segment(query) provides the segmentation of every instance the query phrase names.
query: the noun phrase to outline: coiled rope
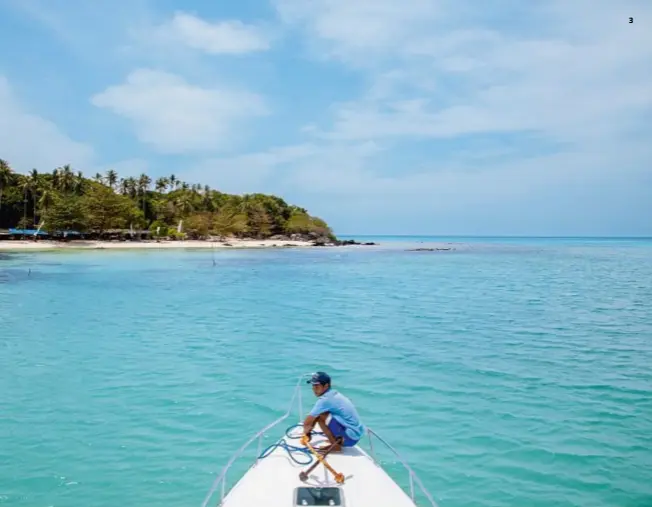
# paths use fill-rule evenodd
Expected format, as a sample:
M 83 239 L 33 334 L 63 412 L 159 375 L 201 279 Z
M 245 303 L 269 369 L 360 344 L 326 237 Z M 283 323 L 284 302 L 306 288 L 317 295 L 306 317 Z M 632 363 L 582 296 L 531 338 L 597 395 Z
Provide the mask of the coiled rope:
M 279 441 L 267 447 L 260 455 L 257 459 L 263 459 L 271 454 L 276 448 L 280 448 L 286 451 L 290 459 L 295 463 L 301 466 L 308 465 L 312 463 L 314 459 L 310 450 L 306 447 L 299 447 L 288 443 L 285 438 L 281 438 Z M 291 435 L 290 433 L 293 429 L 304 426 L 301 424 L 295 424 L 295 425 L 288 427 L 285 432 L 285 437 L 291 440 L 300 440 L 303 434 L 303 432 L 296 436 Z M 325 435 L 321 432 L 313 431 L 312 435 Z M 296 456 L 302 457 L 304 459 L 299 460 Z

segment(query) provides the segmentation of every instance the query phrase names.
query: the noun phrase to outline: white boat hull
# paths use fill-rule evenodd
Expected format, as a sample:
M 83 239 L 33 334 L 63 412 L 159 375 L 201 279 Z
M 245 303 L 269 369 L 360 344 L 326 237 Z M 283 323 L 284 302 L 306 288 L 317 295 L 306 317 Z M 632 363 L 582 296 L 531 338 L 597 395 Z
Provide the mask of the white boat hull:
M 332 473 L 320 463 L 307 475 L 303 474 L 316 462 L 308 450 L 299 443 L 303 425 L 297 424 L 291 432 L 277 442 L 285 440 L 286 446 L 280 445 L 268 448 L 231 489 L 226 486 L 227 474 L 234 463 L 250 445 L 257 441 L 260 453 L 264 436 L 272 429 L 290 417 L 293 407 L 297 402 L 299 420 L 303 419 L 301 387 L 305 382 L 306 374 L 299 378 L 287 412 L 249 438 L 227 463 L 213 483 L 201 507 L 219 506 L 224 507 L 287 507 L 309 505 L 325 505 L 355 507 L 415 507 L 414 495 L 416 485 L 430 507 L 438 506 L 416 474 L 394 448 L 368 426 L 366 432 L 369 438 L 371 454 L 375 457 L 372 440 L 388 449 L 408 473 L 410 485 L 410 495 L 400 488 L 373 458 L 358 446 L 343 449 L 341 453 L 330 453 L 326 459 L 335 472 L 344 476 L 344 482 L 338 483 Z M 323 437 L 314 434 L 311 446 L 318 447 L 325 445 L 328 441 Z M 294 454 L 294 461 L 288 452 L 289 446 L 303 449 Z M 313 463 L 303 464 L 309 459 L 308 454 L 312 457 Z
M 311 472 L 305 481 L 300 480 L 300 473 L 308 469 L 310 465 L 299 465 L 290 458 L 286 450 L 278 446 L 268 456 L 258 460 L 233 487 L 225 497 L 222 506 L 227 507 L 289 507 L 299 505 L 337 505 L 351 507 L 415 507 L 415 503 L 368 454 L 357 446 L 349 448 L 344 448 L 341 453 L 331 453 L 325 458 L 335 471 L 342 473 L 345 478 L 344 484 L 338 484 L 330 471 L 320 464 Z M 328 443 L 323 437 L 314 437 L 310 445 L 319 446 Z M 300 446 L 298 439 L 287 441 L 293 445 Z M 321 495 L 328 498 L 315 500 L 314 495 Z M 339 488 L 339 491 L 325 490 L 320 488 Z

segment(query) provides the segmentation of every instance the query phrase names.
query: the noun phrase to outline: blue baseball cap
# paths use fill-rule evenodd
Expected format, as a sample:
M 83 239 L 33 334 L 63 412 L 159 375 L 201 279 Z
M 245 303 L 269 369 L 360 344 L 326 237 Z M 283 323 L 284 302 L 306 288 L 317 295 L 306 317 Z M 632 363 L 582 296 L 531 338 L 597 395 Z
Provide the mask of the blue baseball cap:
M 331 378 L 327 373 L 323 372 L 316 372 L 312 374 L 311 379 L 307 381 L 308 384 L 317 385 L 323 385 L 331 383 Z

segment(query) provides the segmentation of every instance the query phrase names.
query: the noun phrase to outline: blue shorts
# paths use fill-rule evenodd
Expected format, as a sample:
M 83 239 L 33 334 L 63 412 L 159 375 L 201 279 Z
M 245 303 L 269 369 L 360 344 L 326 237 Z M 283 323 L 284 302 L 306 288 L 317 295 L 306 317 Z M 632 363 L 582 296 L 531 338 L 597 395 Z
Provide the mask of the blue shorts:
M 329 420 L 328 426 L 335 438 L 342 437 L 344 447 L 352 447 L 357 444 L 358 440 L 354 440 L 349 437 L 346 433 L 346 428 L 340 423 L 331 415 L 330 422 Z

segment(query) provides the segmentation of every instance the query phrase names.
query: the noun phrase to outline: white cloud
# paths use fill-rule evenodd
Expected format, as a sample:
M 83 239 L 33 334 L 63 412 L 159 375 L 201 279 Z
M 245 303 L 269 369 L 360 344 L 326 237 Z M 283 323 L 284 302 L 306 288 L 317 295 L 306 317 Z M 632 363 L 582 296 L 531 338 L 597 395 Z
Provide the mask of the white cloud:
M 318 47 L 328 55 L 342 59 L 368 63 L 369 58 L 378 56 L 379 53 L 393 52 L 409 35 L 414 26 L 427 27 L 430 22 L 441 11 L 438 3 L 431 0 L 411 0 L 407 1 L 383 0 L 315 0 L 310 2 L 303 0 L 275 0 L 275 5 L 282 20 L 288 24 L 298 26 L 321 43 Z
M 296 145 L 273 148 L 267 151 L 222 158 L 207 158 L 189 170 L 180 173 L 181 177 L 187 181 L 208 183 L 225 192 L 234 193 L 251 193 L 264 191 L 273 192 L 278 188 L 279 176 L 278 172 L 283 170 L 286 166 L 295 167 L 303 161 L 311 161 L 322 153 L 320 149 L 311 144 Z
M 192 174 L 218 188 L 237 193 L 258 191 L 275 193 L 324 217 L 341 233 L 393 233 L 508 234 L 614 234 L 614 226 L 622 234 L 640 234 L 636 221 L 646 207 L 645 190 L 652 182 L 652 175 L 647 167 L 641 166 L 638 160 L 652 160 L 652 148 L 644 143 L 628 143 L 624 154 L 619 151 L 622 145 L 601 150 L 570 151 L 497 163 L 480 162 L 474 166 L 466 163 L 432 161 L 419 171 L 402 172 L 384 161 L 389 151 L 373 142 L 355 143 L 337 141 L 289 146 L 243 156 L 213 160 Z M 611 170 L 617 158 L 619 171 Z
M 4 76 L 0 76 L 0 157 L 7 160 L 14 169 L 20 172 L 26 172 L 34 168 L 44 172 L 65 164 L 69 164 L 78 169 L 88 167 L 94 156 L 93 148 L 86 144 L 75 141 L 69 137 L 53 122 L 31 112 L 19 103 L 18 99 L 12 91 L 8 81 Z
M 325 136 L 332 139 L 373 139 L 393 137 L 450 137 L 478 133 L 534 131 L 563 140 L 611 136 L 630 123 L 637 113 L 652 105 L 652 35 L 643 25 L 631 26 L 621 14 L 627 7 L 620 5 L 616 8 L 605 2 L 592 3 L 588 12 L 581 11 L 582 4 L 552 2 L 544 8 L 531 7 L 524 22 L 531 23 L 539 16 L 538 27 L 525 35 L 516 27 L 498 28 L 476 12 L 472 26 L 465 26 L 466 6 L 415 0 L 387 4 L 383 2 L 340 3 L 323 0 L 310 4 L 296 0 L 280 0 L 279 8 L 286 21 L 306 23 L 311 28 L 310 37 L 326 45 L 325 54 L 338 55 L 348 63 L 364 67 L 369 60 L 380 53 L 386 58 L 369 76 L 373 84 L 365 97 L 338 105 L 335 111 L 335 123 Z M 351 55 L 359 55 L 359 60 L 352 61 Z M 568 23 L 578 18 L 578 24 Z
M 361 188 L 364 183 L 359 174 L 363 169 L 363 163 L 382 151 L 373 141 L 355 144 L 330 143 L 326 144 L 308 143 L 271 148 L 269 150 L 230 157 L 206 159 L 198 166 L 183 174 L 184 179 L 192 181 L 200 179 L 228 192 L 240 193 L 261 191 L 274 192 L 286 192 L 305 191 L 309 193 L 327 193 L 336 192 L 365 194 L 368 189 Z M 354 180 L 343 186 L 343 180 L 348 177 Z
M 561 184 L 562 173 L 589 175 L 622 171 L 621 150 L 638 148 L 627 139 L 632 129 L 645 128 L 643 115 L 652 109 L 652 34 L 641 21 L 652 16 L 650 6 L 634 1 L 616 5 L 607 1 L 570 3 L 559 0 L 540 5 L 505 2 L 479 9 L 476 2 L 361 0 L 355 3 L 333 0 L 277 0 L 276 5 L 283 20 L 290 25 L 306 29 L 309 46 L 362 72 L 372 84 L 363 97 L 333 106 L 333 122 L 309 130 L 326 145 L 376 141 L 383 144 L 405 140 L 461 137 L 472 134 L 528 133 L 563 144 L 563 149 L 551 157 L 518 158 L 499 168 L 488 164 L 486 169 L 505 186 L 522 173 L 535 182 L 553 181 Z M 339 181 L 347 193 L 359 190 L 400 193 L 404 187 L 418 195 L 425 187 L 424 177 L 435 186 L 457 192 L 472 185 L 501 192 L 467 171 L 473 167 L 461 161 L 452 168 L 427 176 L 399 176 L 389 179 L 379 176 L 370 160 L 361 165 L 355 178 L 350 171 L 335 178 L 331 170 L 323 178 L 331 183 Z M 635 172 L 648 165 L 643 157 L 628 166 Z M 629 14 L 639 18 L 639 24 L 628 24 Z M 550 163 L 563 164 L 551 172 Z
M 345 221 L 352 216 L 367 218 L 368 222 L 413 221 L 419 226 L 432 219 L 434 231 L 442 224 L 463 224 L 475 224 L 484 234 L 501 230 L 480 228 L 494 220 L 508 224 L 511 216 L 524 216 L 534 224 L 537 212 L 556 217 L 596 216 L 595 223 L 652 212 L 641 197 L 651 182 L 652 142 L 648 125 L 652 110 L 652 35 L 648 29 L 652 6 L 639 0 L 584 0 L 537 3 L 500 0 L 484 7 L 470 0 L 273 0 L 284 27 L 302 36 L 313 57 L 347 66 L 347 81 L 334 92 L 341 97 L 355 72 L 368 89 L 307 119 L 298 141 L 237 156 L 216 156 L 222 148 L 232 149 L 247 122 L 267 113 L 264 100 L 258 95 L 209 83 L 206 77 L 220 72 L 215 60 L 206 68 L 206 55 L 246 54 L 268 50 L 272 37 L 267 25 L 251 25 L 232 20 L 211 22 L 189 13 L 156 13 L 146 0 L 123 6 L 117 16 L 107 0 L 100 11 L 76 0 L 73 9 L 52 9 L 49 4 L 32 0 L 27 4 L 50 9 L 36 16 L 88 62 L 106 62 L 118 55 L 127 68 L 150 66 L 171 69 L 180 74 L 141 69 L 93 97 L 91 102 L 130 121 L 140 140 L 160 152 L 198 154 L 203 158 L 182 175 L 187 181 L 207 183 L 232 192 L 271 191 L 282 193 L 352 230 L 358 225 Z M 44 146 L 58 158 L 88 160 L 90 147 L 72 141 L 53 124 L 31 115 L 0 93 L 0 121 L 1 145 L 23 154 L 24 165 L 43 155 L 32 146 Z M 147 167 L 146 152 L 122 164 L 127 174 Z M 259 60 L 238 61 L 237 68 L 229 67 L 226 72 L 259 70 Z M 290 69 L 281 69 L 289 93 L 300 93 Z M 531 144 L 543 141 L 538 154 L 526 152 L 521 135 Z M 138 36 L 130 51 L 118 52 L 136 32 Z M 293 57 L 302 50 L 299 44 L 287 45 Z M 493 142 L 507 133 L 513 145 Z M 284 117 L 277 125 L 293 124 L 295 118 Z M 22 125 L 23 136 L 14 135 L 15 125 Z M 152 28 L 152 19 L 168 21 Z M 111 33 L 113 37 L 96 37 L 97 33 Z
M 353 233 L 371 222 L 401 226 L 413 221 L 420 230 L 477 233 L 528 233 L 528 224 L 550 233 L 587 231 L 610 233 L 652 210 L 641 189 L 652 180 L 652 144 L 645 120 L 652 114 L 652 36 L 641 21 L 652 14 L 649 6 L 634 2 L 616 5 L 605 1 L 572 3 L 555 1 L 539 5 L 504 2 L 480 10 L 475 2 L 411 0 L 361 0 L 354 2 L 334 0 L 275 0 L 281 20 L 304 35 L 314 57 L 339 60 L 371 83 L 364 95 L 332 106 L 331 111 L 301 129 L 312 141 L 282 151 L 302 150 L 299 157 L 281 157 L 278 148 L 235 158 L 213 161 L 212 167 L 241 167 L 250 185 L 292 196 L 302 195 L 338 227 Z M 431 155 L 400 157 L 412 148 L 401 143 L 441 138 L 455 142 L 459 152 L 439 161 Z M 546 145 L 530 153 L 519 143 L 523 135 L 536 145 L 539 139 Z M 465 147 L 468 135 L 482 136 L 482 148 Z M 507 133 L 519 149 L 492 142 Z M 630 14 L 639 19 L 638 25 L 627 23 Z M 367 217 L 354 224 L 350 217 Z
M 157 41 L 179 44 L 211 54 L 240 54 L 267 50 L 270 46 L 270 36 L 259 27 L 248 25 L 236 20 L 221 21 L 212 23 L 193 15 L 181 12 L 176 12 L 171 20 L 156 28 L 151 34 Z
M 249 118 L 268 114 L 262 97 L 249 92 L 221 87 L 204 88 L 187 83 L 183 78 L 169 73 L 147 69 L 139 69 L 129 74 L 125 83 L 113 86 L 92 97 L 91 101 L 95 106 L 107 109 L 130 120 L 134 125 L 139 139 L 163 153 L 177 153 L 198 151 L 211 152 L 228 146 L 234 139 L 233 129 Z
M 99 163 L 94 148 L 90 145 L 73 140 L 55 123 L 32 112 L 20 102 L 12 90 L 9 82 L 4 76 L 0 76 L 0 158 L 6 159 L 17 172 L 24 173 L 34 168 L 41 172 L 45 172 L 69 163 L 75 171 L 80 170 L 87 176 L 91 177 L 98 172 L 103 174 L 109 169 L 117 170 L 121 177 L 137 176 L 148 170 L 148 161 L 140 159 L 117 160 L 111 164 Z

